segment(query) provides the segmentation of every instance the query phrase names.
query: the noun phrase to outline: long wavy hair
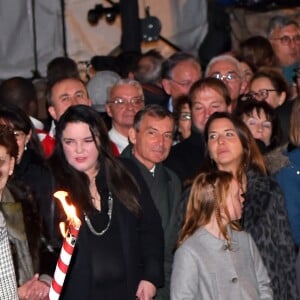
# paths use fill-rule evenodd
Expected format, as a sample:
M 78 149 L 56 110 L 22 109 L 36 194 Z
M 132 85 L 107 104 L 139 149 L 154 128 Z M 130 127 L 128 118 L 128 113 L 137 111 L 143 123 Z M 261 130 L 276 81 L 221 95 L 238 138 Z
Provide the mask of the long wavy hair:
M 74 203 L 77 205 L 80 211 L 88 213 L 92 210 L 93 206 L 89 188 L 90 181 L 87 175 L 83 172 L 79 171 L 70 165 L 67 160 L 63 149 L 62 140 L 63 131 L 69 123 L 76 123 L 81 122 L 88 125 L 93 139 L 98 151 L 98 161 L 100 168 L 104 168 L 106 181 L 109 191 L 126 207 L 135 215 L 139 215 L 140 211 L 140 207 L 138 201 L 139 189 L 134 179 L 120 162 L 113 156 L 111 146 L 106 127 L 100 115 L 95 110 L 88 106 L 82 105 L 77 105 L 68 108 L 66 112 L 61 117 L 56 127 L 56 146 L 52 155 L 50 158 L 50 162 L 58 187 L 66 189 Z
M 192 184 L 190 193 L 184 222 L 177 245 L 179 246 L 199 228 L 206 225 L 215 217 L 222 236 L 224 237 L 227 242 L 229 250 L 231 247 L 231 242 L 227 230 L 227 224 L 234 230 L 239 230 L 240 228 L 237 222 L 230 221 L 230 217 L 226 202 L 227 195 L 230 191 L 230 185 L 233 179 L 233 175 L 228 172 L 213 170 L 214 171 L 199 173 Z
M 228 119 L 233 125 L 236 131 L 238 137 L 242 145 L 243 152 L 242 157 L 238 169 L 235 174 L 239 182 L 242 183 L 245 173 L 250 169 L 254 169 L 263 175 L 266 175 L 267 173 L 264 161 L 259 149 L 250 131 L 243 121 L 239 119 L 235 116 L 227 112 L 216 112 L 210 116 L 206 124 L 204 131 L 204 138 L 207 146 L 208 144 L 208 135 L 210 127 L 213 122 L 218 119 Z M 203 170 L 217 170 L 218 167 L 215 161 L 210 158 L 208 146 L 206 150 L 203 166 Z

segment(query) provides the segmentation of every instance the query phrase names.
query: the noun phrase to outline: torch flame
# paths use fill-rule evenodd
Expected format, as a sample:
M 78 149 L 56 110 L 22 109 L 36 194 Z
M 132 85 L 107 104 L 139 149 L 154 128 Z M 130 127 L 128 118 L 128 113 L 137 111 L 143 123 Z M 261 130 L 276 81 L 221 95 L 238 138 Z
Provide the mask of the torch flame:
M 68 195 L 68 193 L 64 191 L 58 191 L 54 193 L 54 197 L 58 199 L 61 203 L 66 214 L 68 222 L 73 226 L 76 228 L 78 228 L 81 226 L 81 222 L 76 213 L 76 209 L 74 206 L 67 203 L 66 198 Z

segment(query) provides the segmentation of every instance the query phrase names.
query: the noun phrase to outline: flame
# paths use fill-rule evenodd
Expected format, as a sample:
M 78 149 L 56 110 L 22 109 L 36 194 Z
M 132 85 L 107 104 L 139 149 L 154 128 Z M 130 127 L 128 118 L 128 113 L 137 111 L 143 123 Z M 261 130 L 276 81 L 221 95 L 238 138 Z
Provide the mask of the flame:
M 73 226 L 76 228 L 78 228 L 81 226 L 81 222 L 79 218 L 77 217 L 76 210 L 75 206 L 71 204 L 71 205 L 67 203 L 66 198 L 68 195 L 68 193 L 64 191 L 58 191 L 54 193 L 54 197 L 58 199 L 61 203 L 66 214 L 68 222 Z M 66 233 L 65 226 L 62 233 L 65 236 Z

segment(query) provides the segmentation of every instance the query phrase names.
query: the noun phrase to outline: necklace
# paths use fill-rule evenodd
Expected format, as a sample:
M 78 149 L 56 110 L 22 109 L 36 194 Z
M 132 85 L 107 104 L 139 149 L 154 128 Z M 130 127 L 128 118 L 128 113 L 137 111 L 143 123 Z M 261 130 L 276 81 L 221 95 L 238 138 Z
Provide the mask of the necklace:
M 108 224 L 107 225 L 103 230 L 99 232 L 95 230 L 95 229 L 91 223 L 91 222 L 88 216 L 84 212 L 84 218 L 87 225 L 90 230 L 93 234 L 97 236 L 101 236 L 109 229 L 111 222 L 112 211 L 113 205 L 113 199 L 111 195 L 111 193 L 109 193 L 108 200 L 108 210 L 107 214 L 109 218 Z

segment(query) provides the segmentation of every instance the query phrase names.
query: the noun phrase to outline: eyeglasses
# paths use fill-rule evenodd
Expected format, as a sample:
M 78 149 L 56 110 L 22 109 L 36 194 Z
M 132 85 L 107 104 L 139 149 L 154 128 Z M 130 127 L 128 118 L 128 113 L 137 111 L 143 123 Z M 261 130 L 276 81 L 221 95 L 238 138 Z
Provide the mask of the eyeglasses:
M 191 113 L 189 112 L 183 112 L 179 114 L 179 120 L 184 120 L 182 121 L 191 120 Z
M 178 81 L 171 78 L 169 80 L 183 87 L 184 88 L 189 88 L 193 85 L 194 81 L 186 80 L 188 81 Z
M 210 76 L 220 80 L 225 81 L 223 80 L 230 81 L 234 81 L 238 79 L 242 79 L 241 78 L 236 72 L 229 72 L 226 74 L 222 75 L 221 73 L 217 72 L 218 73 L 214 73 Z
M 248 94 L 250 96 L 254 98 L 254 99 L 263 100 L 267 99 L 269 95 L 269 92 L 277 92 L 277 90 L 275 89 L 262 89 L 256 92 L 253 91 Z
M 120 98 L 116 98 L 112 100 L 108 101 L 108 103 L 113 104 L 114 104 L 120 107 L 125 107 L 123 106 L 128 105 L 130 104 L 134 106 L 138 106 L 142 104 L 144 101 L 143 97 L 134 97 L 136 98 L 126 99 Z
M 290 45 L 292 41 L 296 44 L 300 44 L 300 35 L 296 35 L 291 37 L 286 35 L 284 35 L 284 36 L 276 38 L 272 38 L 271 40 L 279 40 L 282 45 L 287 46 L 285 45 Z

